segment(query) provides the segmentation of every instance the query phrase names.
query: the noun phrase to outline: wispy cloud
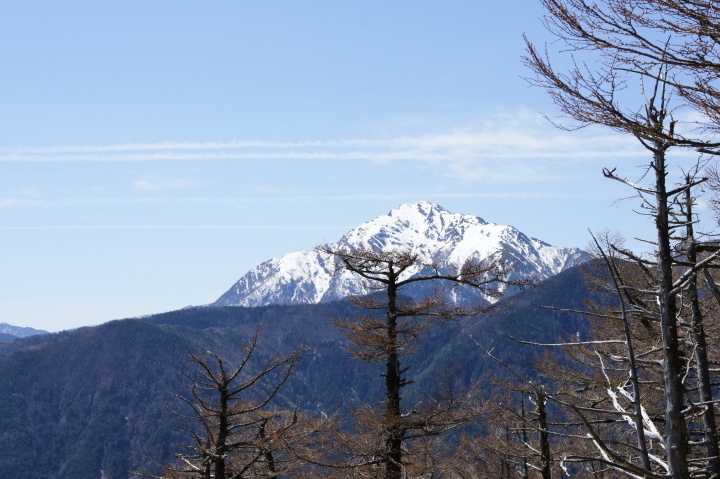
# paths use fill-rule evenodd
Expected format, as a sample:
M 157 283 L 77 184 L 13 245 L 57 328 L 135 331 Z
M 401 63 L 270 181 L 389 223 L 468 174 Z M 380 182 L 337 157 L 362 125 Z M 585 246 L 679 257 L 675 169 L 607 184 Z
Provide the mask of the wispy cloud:
M 512 185 L 516 188 L 529 188 L 521 185 L 565 182 L 578 171 L 573 166 L 614 166 L 628 160 L 634 164 L 647 164 L 648 153 L 634 138 L 598 128 L 588 128 L 571 133 L 557 129 L 541 116 L 526 110 L 506 114 L 489 116 L 471 127 L 459 128 L 439 133 L 401 136 L 380 139 L 370 138 L 293 141 L 238 140 L 207 142 L 170 142 L 41 147 L 19 146 L 0 146 L 0 162 L 38 163 L 43 162 L 240 162 L 239 167 L 266 162 L 262 167 L 273 168 L 279 164 L 324 170 L 329 162 L 366 162 L 383 167 L 390 164 L 403 168 L 425 168 L 438 178 L 451 181 L 458 185 L 477 184 L 493 184 Z M 343 199 L 326 197 L 282 196 L 272 192 L 258 192 L 258 198 L 200 197 L 180 198 L 148 195 L 180 190 L 193 186 L 192 180 L 149 176 L 133 181 L 134 188 L 147 193 L 148 197 L 108 198 L 103 199 L 69 198 L 46 202 L 20 194 L 10 194 L 4 199 L 0 198 L 0 208 L 25 205 L 52 206 L 77 204 L 196 203 L 239 205 L 257 201 L 303 201 Z M 678 149 L 669 152 L 679 157 L 696 158 L 696 152 Z
M 444 133 L 400 137 L 385 139 L 357 139 L 290 141 L 245 141 L 239 140 L 212 142 L 169 142 L 134 144 L 40 147 L 0 147 L 0 162 L 110 162 L 260 160 L 306 160 L 374 161 L 378 162 L 399 161 L 441 162 L 452 161 L 560 159 L 581 161 L 590 158 L 633 157 L 646 156 L 647 152 L 633 139 L 622 135 L 608 134 L 606 130 L 588 129 L 573 133 L 558 130 L 537 115 L 520 112 L 515 115 L 497 115 L 488 119 L 477 127 L 458 129 Z
M 157 191 L 188 188 L 194 184 L 192 180 L 172 178 L 152 177 L 144 177 L 133 182 L 133 186 L 141 190 Z
M 546 199 L 590 199 L 613 198 L 613 194 L 596 192 L 578 193 L 548 192 L 516 191 L 497 192 L 447 193 L 412 192 L 388 194 L 309 195 L 267 196 L 263 195 L 240 197 L 194 197 L 168 196 L 146 197 L 82 198 L 47 199 L 0 198 L 0 209 L 12 207 L 48 207 L 97 206 L 159 204 L 165 205 L 180 204 L 202 204 L 237 207 L 248 204 L 263 203 L 294 203 L 303 202 L 311 203 L 371 201 L 383 200 L 394 201 L 414 201 L 420 198 L 430 200 L 453 199 Z
M 311 141 L 296 141 L 292 142 L 272 141 L 250 141 L 232 140 L 230 141 L 204 142 L 174 142 L 140 143 L 105 145 L 87 145 L 81 146 L 64 145 L 44 147 L 18 146 L 0 146 L 0 154 L 45 154 L 90 153 L 108 153 L 134 151 L 173 150 L 202 150 L 264 148 L 280 148 L 284 149 L 293 148 L 326 147 L 357 147 L 380 146 L 385 145 L 385 141 L 353 140 Z
M 45 230 L 347 230 L 352 228 L 348 226 L 276 226 L 272 225 L 268 226 L 260 225 L 239 226 L 229 225 L 121 225 L 47 225 L 43 226 L 0 226 L 0 230 L 18 230 L 22 231 Z

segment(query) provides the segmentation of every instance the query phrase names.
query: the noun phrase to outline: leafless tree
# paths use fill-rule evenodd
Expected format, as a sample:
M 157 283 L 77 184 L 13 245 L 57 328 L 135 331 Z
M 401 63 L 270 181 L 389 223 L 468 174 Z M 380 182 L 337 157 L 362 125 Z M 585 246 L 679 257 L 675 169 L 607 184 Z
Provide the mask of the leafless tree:
M 598 261 L 588 264 L 587 277 L 595 288 L 612 296 L 614 300 L 587 304 L 587 310 L 578 313 L 588 316 L 592 326 L 587 339 L 573 338 L 569 341 L 542 345 L 561 349 L 565 354 L 565 361 L 560 360 L 561 354 L 544 354 L 537 370 L 546 386 L 546 398 L 554 405 L 555 422 L 548 422 L 554 460 L 572 477 L 616 477 L 657 478 L 670 475 L 665 441 L 662 436 L 665 420 L 663 343 L 660 332 L 659 309 L 656 299 L 657 270 L 652 262 L 628 261 L 619 238 L 604 234 L 595 249 Z M 718 364 L 718 351 L 706 337 L 716 338 L 718 325 L 717 304 L 713 296 L 698 297 L 691 281 L 678 296 L 678 325 L 683 375 L 681 379 L 685 401 L 681 419 L 688 425 L 688 450 L 686 459 L 690 477 L 715 477 L 716 459 L 712 451 L 717 445 L 717 435 L 712 432 L 716 402 L 711 391 L 702 391 L 707 387 L 715 390 L 718 372 L 708 367 Z M 504 386 L 509 390 L 527 389 L 531 383 L 516 375 L 521 386 Z M 523 417 L 516 409 L 508 409 L 516 418 Z M 501 441 L 498 450 L 509 450 Z M 698 335 L 698 321 L 702 326 L 702 335 Z M 692 269 L 676 271 L 681 276 Z M 509 422 L 502 419 L 496 428 Z
M 714 0 L 605 0 L 598 2 L 583 0 L 540 0 L 548 14 L 543 18 L 546 29 L 555 37 L 556 53 L 562 52 L 569 55 L 571 67 L 564 73 L 554 69 L 546 46 L 544 52 L 527 39 L 528 55 L 525 62 L 540 75 L 533 79 L 547 88 L 563 112 L 578 125 L 601 124 L 623 132 L 629 132 L 641 138 L 713 151 L 719 145 L 696 129 L 681 134 L 678 130 L 660 129 L 648 123 L 644 109 L 630 106 L 625 91 L 640 75 L 650 80 L 661 80 L 687 105 L 701 115 L 695 123 L 711 133 L 720 131 L 720 95 L 717 88 L 720 77 L 720 54 L 718 47 L 720 28 L 720 5 Z
M 322 252 L 334 255 L 341 268 L 360 276 L 368 282 L 372 294 L 352 299 L 353 303 L 369 312 L 356 318 L 335 320 L 335 325 L 345 331 L 352 345 L 351 353 L 362 360 L 384 362 L 385 401 L 382 407 L 363 406 L 355 411 L 356 429 L 346 437 L 347 463 L 357 468 L 380 468 L 373 477 L 399 479 L 417 469 L 420 464 L 429 464 L 425 450 L 414 447 L 421 439 L 440 435 L 469 421 L 477 415 L 468 391 L 458 389 L 452 375 L 445 375 L 437 394 L 427 395 L 420 403 L 403 409 L 401 390 L 413 381 L 407 378 L 407 367 L 402 367 L 401 358 L 412 353 L 428 328 L 461 316 L 473 315 L 492 309 L 492 305 L 468 307 L 451 301 L 448 289 L 462 285 L 472 287 L 487 298 L 497 298 L 507 285 L 522 287 L 530 280 L 508 280 L 511 264 L 468 262 L 456 271 L 441 271 L 435 264 L 422 264 L 416 254 L 403 251 L 377 251 L 369 249 L 346 250 L 338 248 L 322 248 Z M 432 294 L 416 298 L 403 294 L 409 287 L 419 283 L 439 285 Z M 419 265 L 420 273 L 408 274 Z
M 244 354 L 238 366 L 229 369 L 221 357 L 210 351 L 204 354 L 187 352 L 196 371 L 184 375 L 190 380 L 189 395 L 175 395 L 188 412 L 175 408 L 174 413 L 185 422 L 179 426 L 187 433 L 188 441 L 183 447 L 184 451 L 175 454 L 175 462 L 165 467 L 162 476 L 139 474 L 144 477 L 171 479 L 245 479 L 274 478 L 301 470 L 306 466 L 299 456 L 312 456 L 335 425 L 332 419 L 311 417 L 298 411 L 274 409 L 267 407 L 288 379 L 306 349 L 301 348 L 285 356 L 271 358 L 256 364 L 255 352 L 259 343 L 258 333 L 243 348 Z
M 667 152 L 671 147 L 690 147 L 713 153 L 718 145 L 701 132 L 682 129 L 670 105 L 673 95 L 690 105 L 702 116 L 701 125 L 712 132 L 718 130 L 718 95 L 715 89 L 718 77 L 718 14 L 720 6 L 716 1 L 628 0 L 606 0 L 600 3 L 583 0 L 541 0 L 547 11 L 545 25 L 559 43 L 560 49 L 572 54 L 571 65 L 565 72 L 554 68 L 547 46 L 544 53 L 528 40 L 526 63 L 536 73 L 532 81 L 546 90 L 571 124 L 563 127 L 570 129 L 591 125 L 600 125 L 634 136 L 648 151 L 651 159 L 648 165 L 654 184 L 646 186 L 630 181 L 615 168 L 603 170 L 604 177 L 624 183 L 634 189 L 656 228 L 653 296 L 660 307 L 657 311 L 662 339 L 665 416 L 665 444 L 669 476 L 683 479 L 690 474 L 688 434 L 684 414 L 686 396 L 682 381 L 686 371 L 678 334 L 678 303 L 680 293 L 688 286 L 706 258 L 678 273 L 678 264 L 671 248 L 671 239 L 695 220 L 681 217 L 680 207 L 683 194 L 705 180 L 700 177 L 692 177 L 674 187 L 667 184 L 668 173 Z M 640 86 L 637 104 L 628 90 L 633 85 Z

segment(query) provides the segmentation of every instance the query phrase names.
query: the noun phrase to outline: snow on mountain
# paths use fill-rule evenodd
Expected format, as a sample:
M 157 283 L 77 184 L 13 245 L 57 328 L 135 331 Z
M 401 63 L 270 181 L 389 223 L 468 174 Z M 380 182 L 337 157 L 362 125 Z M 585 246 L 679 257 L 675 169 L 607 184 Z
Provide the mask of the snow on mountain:
M 441 269 L 455 269 L 469 260 L 489 260 L 498 259 L 516 264 L 511 276 L 513 279 L 531 277 L 542 280 L 587 260 L 587 253 L 576 248 L 559 248 L 527 236 L 513 227 L 486 222 L 477 216 L 454 214 L 433 203 L 420 202 L 413 204 L 405 204 L 385 215 L 362 224 L 345 235 L 337 242 L 326 245 L 330 248 L 354 249 L 369 248 L 380 251 L 401 250 L 417 254 L 421 262 L 437 264 Z M 258 306 L 270 304 L 302 304 L 323 302 L 368 292 L 366 285 L 355 275 L 347 271 L 337 269 L 333 256 L 314 250 L 291 253 L 265 262 L 251 270 L 213 304 L 217 306 Z M 409 270 L 405 274 L 411 276 L 420 272 L 421 265 Z
M 9 334 L 18 337 L 25 337 L 40 334 L 47 334 L 47 331 L 35 329 L 30 327 L 24 327 L 14 326 L 4 322 L 0 322 L 0 333 Z

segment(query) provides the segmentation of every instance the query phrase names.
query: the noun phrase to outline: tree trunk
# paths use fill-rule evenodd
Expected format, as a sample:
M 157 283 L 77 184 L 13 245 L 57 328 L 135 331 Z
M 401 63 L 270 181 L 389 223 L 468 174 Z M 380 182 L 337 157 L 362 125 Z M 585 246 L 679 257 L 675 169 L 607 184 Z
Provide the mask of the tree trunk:
M 401 402 L 400 389 L 402 383 L 397 341 L 397 303 L 396 278 L 391 276 L 387 290 L 388 295 L 387 322 L 388 357 L 386 365 L 385 381 L 386 385 L 387 403 L 386 416 L 388 431 L 386 439 L 386 456 L 385 460 L 386 474 L 386 479 L 402 479 L 402 440 L 403 432 L 401 426 Z
M 551 463 L 549 435 L 547 419 L 547 413 L 545 408 L 546 404 L 546 395 L 541 387 L 535 387 L 535 399 L 537 403 L 540 437 L 540 443 L 541 461 L 540 459 L 541 477 L 544 479 L 551 479 Z
M 228 433 L 228 391 L 226 385 L 223 385 L 219 391 L 220 394 L 219 403 L 220 408 L 218 420 L 218 428 L 217 437 L 215 445 L 214 457 L 215 469 L 215 479 L 226 479 L 226 448 Z M 223 370 L 222 375 L 224 381 L 225 375 Z
M 655 220 L 658 239 L 658 254 L 659 292 L 658 297 L 663 348 L 663 360 L 666 414 L 666 446 L 669 474 L 674 479 L 684 479 L 688 478 L 687 455 L 688 448 L 685 422 L 682 413 L 684 401 L 684 393 L 682 383 L 682 368 L 678 342 L 675 297 L 671 294 L 673 286 L 668 199 L 666 180 L 665 149 L 663 145 L 656 141 L 655 146 L 653 167 L 655 172 L 656 186 L 655 190 L 656 204 Z
M 264 457 L 267 464 L 268 472 L 269 473 L 268 478 L 273 479 L 277 477 L 274 456 L 272 451 L 265 451 L 264 453 L 260 451 Z M 266 433 L 265 433 L 268 420 L 266 418 L 261 424 L 258 433 L 258 437 L 263 441 L 266 437 Z
M 523 457 L 523 461 L 521 473 L 521 479 L 529 479 L 529 469 L 527 457 Z M 525 399 L 524 394 L 521 393 L 521 415 L 523 422 L 526 420 Z M 526 445 L 528 444 L 527 429 L 527 424 L 523 423 L 522 432 L 523 444 Z
M 622 319 L 626 350 L 628 355 L 629 377 L 633 391 L 633 404 L 634 412 L 633 419 L 636 431 L 637 445 L 643 468 L 648 471 L 651 471 L 651 465 L 647 448 L 642 414 L 641 393 L 637 367 L 625 300 L 625 289 L 621 275 L 617 268 L 616 264 L 606 255 L 598 241 L 593 237 L 595 243 L 607 266 L 620 301 Z
M 707 352 L 707 345 L 703 325 L 703 318 L 700 310 L 697 286 L 697 274 L 693 274 L 688 285 L 688 294 L 691 304 L 692 314 L 691 329 L 696 348 L 697 372 L 699 384 L 700 399 L 704 410 L 702 414 L 707 455 L 708 459 L 707 465 L 708 473 L 720 478 L 720 450 L 718 443 L 716 421 L 714 411 L 712 389 Z M 696 245 L 694 236 L 692 207 L 693 201 L 689 187 L 685 194 L 685 209 L 687 225 L 686 229 L 687 257 L 688 261 L 692 266 L 697 263 Z M 687 178 L 686 184 L 690 184 L 690 178 Z

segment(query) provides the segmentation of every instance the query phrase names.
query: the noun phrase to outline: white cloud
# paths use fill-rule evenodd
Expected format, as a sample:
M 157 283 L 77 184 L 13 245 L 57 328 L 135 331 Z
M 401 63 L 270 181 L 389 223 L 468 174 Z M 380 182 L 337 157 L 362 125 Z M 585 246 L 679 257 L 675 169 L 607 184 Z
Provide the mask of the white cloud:
M 438 170 L 438 174 L 470 181 L 482 180 L 486 182 L 534 182 L 558 179 L 564 168 L 557 168 L 559 162 L 582 163 L 595 160 L 618 160 L 647 157 L 647 152 L 629 138 L 610 135 L 596 136 L 585 134 L 571 134 L 555 131 L 532 130 L 526 129 L 494 131 L 460 130 L 444 134 L 397 138 L 389 140 L 355 140 L 319 142 L 319 146 L 302 148 L 280 143 L 259 148 L 209 149 L 203 150 L 183 147 L 176 149 L 115 152 L 28 154 L 12 153 L 0 154 L 0 162 L 145 162 L 168 161 L 290 161 L 294 162 L 327 161 L 364 161 L 382 164 L 392 162 L 411 162 L 422 163 Z M 142 178 L 134 183 L 137 188 L 152 191 L 184 188 L 192 185 L 189 181 L 155 178 Z
M 558 130 L 540 116 L 521 111 L 515 114 L 497 115 L 487 118 L 478 126 L 441 133 L 381 139 L 318 140 L 287 142 L 277 141 L 171 142 L 90 146 L 18 147 L 0 147 L 0 161 L 17 162 L 195 161 L 230 160 L 358 160 L 382 162 L 406 160 L 425 162 L 512 159 L 522 161 L 543 158 L 581 160 L 589 158 L 638 156 L 647 154 L 635 140 L 624 135 L 608 134 L 607 130 L 589 128 L 574 133 Z
M 379 164 L 410 162 L 430 169 L 435 175 L 464 183 L 480 183 L 521 184 L 564 181 L 575 165 L 612 166 L 631 160 L 633 165 L 647 164 L 649 153 L 634 138 L 599 128 L 587 128 L 570 133 L 556 128 L 540 115 L 523 110 L 506 114 L 488 116 L 475 126 L 437 133 L 381 139 L 357 139 L 292 141 L 272 141 L 240 140 L 209 142 L 168 142 L 133 144 L 41 147 L 0 147 L 0 162 L 167 162 L 198 161 L 252 162 L 269 161 L 302 163 L 333 161 L 364 162 Z M 157 192 L 187 188 L 193 184 L 190 180 L 158 177 L 143 177 L 132 183 L 138 190 Z M 247 199 L 229 198 L 202 199 L 192 198 L 179 201 L 203 201 L 230 204 L 244 203 Z M 687 150 L 675 149 L 670 152 L 674 157 L 695 158 L 697 153 Z M 172 202 L 169 198 L 122 200 L 120 202 Z
M 144 177 L 132 183 L 138 189 L 144 190 L 157 191 L 175 189 L 182 189 L 190 187 L 195 183 L 190 180 L 184 179 L 176 179 L 156 177 Z

